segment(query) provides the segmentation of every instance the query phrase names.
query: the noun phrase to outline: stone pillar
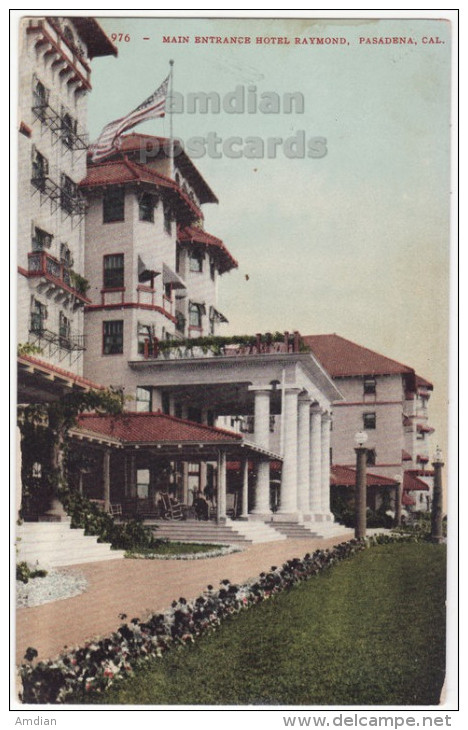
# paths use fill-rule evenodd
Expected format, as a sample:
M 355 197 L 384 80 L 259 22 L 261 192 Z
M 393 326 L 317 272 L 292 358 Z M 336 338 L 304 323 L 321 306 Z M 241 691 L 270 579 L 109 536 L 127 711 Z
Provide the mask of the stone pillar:
M 226 454 L 223 450 L 218 453 L 218 476 L 217 503 L 217 522 L 222 523 L 226 521 Z
M 244 457 L 242 464 L 242 476 L 243 480 L 242 483 L 242 510 L 241 519 L 248 519 L 248 484 L 249 462 L 247 457 Z
M 267 388 L 255 390 L 254 429 L 254 442 L 263 448 L 268 449 L 269 445 L 270 407 L 270 392 Z M 252 513 L 253 515 L 270 516 L 269 482 L 270 478 L 268 460 L 260 460 L 257 466 L 257 475 L 255 493 L 255 507 Z
M 310 459 L 309 482 L 309 502 L 311 514 L 317 517 L 321 512 L 321 417 L 321 413 L 319 405 L 311 408 L 310 421 Z
M 310 398 L 304 397 L 299 397 L 298 406 L 298 439 L 297 476 L 297 499 L 299 512 L 303 515 L 308 514 L 310 509 L 309 502 L 309 482 L 310 460 Z
M 297 488 L 297 467 L 298 445 L 298 395 L 300 391 L 298 388 L 290 388 L 285 390 L 284 405 L 284 414 L 281 415 L 284 420 L 284 443 L 283 466 L 281 489 L 281 503 L 277 514 L 280 520 L 283 519 L 298 521 Z
M 355 536 L 357 540 L 366 537 L 366 520 L 367 498 L 367 480 L 366 476 L 367 464 L 367 448 L 362 446 L 355 448 L 356 458 L 356 474 L 355 497 Z
M 321 511 L 326 519 L 330 519 L 331 514 L 330 509 L 330 432 L 331 416 L 327 413 L 322 414 L 321 427 Z
M 103 454 L 103 491 L 104 495 L 105 511 L 109 511 L 110 507 L 110 450 L 106 449 Z
M 433 496 L 431 516 L 431 541 L 435 543 L 442 543 L 444 539 L 443 534 L 443 499 L 442 476 L 442 470 L 444 463 L 440 457 L 440 452 L 437 452 L 436 457 L 432 464 L 434 470 L 433 485 Z

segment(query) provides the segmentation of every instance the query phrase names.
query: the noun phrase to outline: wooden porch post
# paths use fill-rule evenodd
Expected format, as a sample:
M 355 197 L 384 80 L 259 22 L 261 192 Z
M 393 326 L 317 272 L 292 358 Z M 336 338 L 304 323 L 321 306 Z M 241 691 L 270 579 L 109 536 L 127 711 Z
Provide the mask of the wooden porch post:
M 105 509 L 107 513 L 110 508 L 110 450 L 105 448 L 103 455 L 103 481 L 104 497 Z

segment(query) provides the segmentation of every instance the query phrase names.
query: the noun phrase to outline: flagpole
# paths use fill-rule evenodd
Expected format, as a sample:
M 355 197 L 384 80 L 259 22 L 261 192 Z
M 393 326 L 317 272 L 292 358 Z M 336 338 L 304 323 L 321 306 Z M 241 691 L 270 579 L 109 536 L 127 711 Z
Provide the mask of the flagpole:
M 173 180 L 175 178 L 174 169 L 174 149 L 173 126 L 173 70 L 174 62 L 172 59 L 169 61 L 170 67 L 169 94 L 170 103 L 169 118 L 169 143 L 170 165 L 170 176 Z

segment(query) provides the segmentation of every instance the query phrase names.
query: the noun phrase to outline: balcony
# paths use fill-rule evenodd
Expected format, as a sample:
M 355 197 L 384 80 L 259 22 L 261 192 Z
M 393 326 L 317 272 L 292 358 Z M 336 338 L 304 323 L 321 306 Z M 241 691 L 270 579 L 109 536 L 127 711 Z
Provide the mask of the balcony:
M 74 276 L 69 267 L 45 251 L 33 252 L 28 254 L 28 278 L 37 278 L 37 288 L 54 297 L 56 301 L 65 300 L 69 300 L 74 308 L 90 303 L 83 292 L 75 288 L 73 280 Z M 77 280 L 82 280 L 78 276 Z
M 145 353 L 145 357 L 156 359 L 170 360 L 238 356 L 249 356 L 253 355 L 297 353 L 310 351 L 303 345 L 299 332 L 291 334 L 286 332 L 273 334 L 269 333 L 250 336 L 216 337 L 218 336 L 197 337 L 160 341 L 154 337 L 152 352 Z M 180 313 L 176 312 L 176 316 Z
M 69 331 L 61 328 L 58 333 L 47 329 L 45 326 L 45 318 L 36 312 L 32 312 L 31 316 L 29 334 L 29 342 L 39 348 L 42 354 L 49 359 L 61 362 L 67 358 L 70 365 L 74 363 L 81 357 L 85 349 L 85 335 L 71 335 Z

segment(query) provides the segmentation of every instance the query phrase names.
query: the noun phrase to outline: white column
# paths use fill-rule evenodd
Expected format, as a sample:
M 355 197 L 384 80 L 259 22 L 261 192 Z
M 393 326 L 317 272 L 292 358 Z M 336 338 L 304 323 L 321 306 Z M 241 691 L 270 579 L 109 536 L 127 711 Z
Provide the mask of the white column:
M 107 511 L 109 511 L 110 505 L 110 450 L 106 449 L 103 455 L 103 485 L 105 509 Z
M 284 420 L 284 443 L 283 466 L 281 489 L 281 504 L 278 514 L 292 518 L 297 518 L 297 479 L 298 433 L 298 393 L 300 392 L 298 388 L 293 388 L 285 390 L 284 407 L 284 414 L 281 415 Z
M 270 390 L 266 389 L 259 389 L 254 391 L 255 395 L 254 418 L 254 442 L 262 448 L 269 449 L 270 404 Z M 255 491 L 255 507 L 251 514 L 258 515 L 269 515 L 270 511 L 269 482 L 270 482 L 269 465 L 269 460 L 260 460 L 257 465 L 257 475 Z
M 242 473 L 243 478 L 242 495 L 242 511 L 241 518 L 246 519 L 248 516 L 248 469 L 249 463 L 247 457 L 244 457 L 242 465 L 243 472 Z
M 269 449 L 269 436 L 270 414 L 270 391 L 266 389 L 255 390 L 254 420 L 254 439 L 255 443 L 264 448 Z
M 322 437 L 321 452 L 321 510 L 324 515 L 330 515 L 330 430 L 331 418 L 329 413 L 322 414 L 321 433 Z
M 299 397 L 298 406 L 298 433 L 297 482 L 297 491 L 298 509 L 303 514 L 309 514 L 309 481 L 310 459 L 310 398 L 304 397 Z
M 217 522 L 225 522 L 226 518 L 226 454 L 224 451 L 220 451 L 218 455 L 218 482 L 217 505 Z
M 310 480 L 309 500 L 310 508 L 310 512 L 315 515 L 321 512 L 321 418 L 321 412 L 319 406 L 311 408 L 310 425 L 310 470 L 309 474 Z

